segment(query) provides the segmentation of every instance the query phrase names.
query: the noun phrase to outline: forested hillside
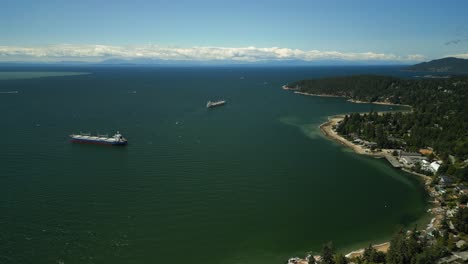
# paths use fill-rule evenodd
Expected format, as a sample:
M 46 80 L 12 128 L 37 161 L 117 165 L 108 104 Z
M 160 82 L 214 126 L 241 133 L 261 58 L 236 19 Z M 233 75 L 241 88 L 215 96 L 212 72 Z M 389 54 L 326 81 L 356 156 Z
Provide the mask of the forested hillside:
M 421 148 L 433 148 L 436 155 L 447 162 L 452 155 L 452 160 L 443 166 L 442 170 L 451 170 L 452 174 L 458 173 L 461 178 L 468 177 L 466 170 L 459 170 L 465 167 L 468 156 L 468 77 L 457 77 L 442 79 L 402 79 L 384 76 L 360 75 L 361 76 L 341 77 L 305 80 L 292 83 L 287 86 L 301 92 L 313 94 L 323 94 L 340 96 L 359 101 L 389 103 L 410 105 L 413 111 L 406 113 L 397 112 L 379 115 L 375 113 L 363 114 L 352 114 L 346 117 L 337 130 L 342 135 L 353 135 L 377 143 L 379 148 L 398 148 L 409 151 L 415 151 Z

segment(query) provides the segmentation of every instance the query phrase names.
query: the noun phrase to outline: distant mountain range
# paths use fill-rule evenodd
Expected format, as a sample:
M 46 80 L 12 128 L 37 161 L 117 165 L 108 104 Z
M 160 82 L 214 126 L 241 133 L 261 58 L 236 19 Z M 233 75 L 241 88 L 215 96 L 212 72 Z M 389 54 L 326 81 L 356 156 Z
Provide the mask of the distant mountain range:
M 420 63 L 406 68 L 406 70 L 412 71 L 427 72 L 450 73 L 468 73 L 468 59 L 463 59 L 451 57 L 446 58 L 438 59 L 427 62 Z

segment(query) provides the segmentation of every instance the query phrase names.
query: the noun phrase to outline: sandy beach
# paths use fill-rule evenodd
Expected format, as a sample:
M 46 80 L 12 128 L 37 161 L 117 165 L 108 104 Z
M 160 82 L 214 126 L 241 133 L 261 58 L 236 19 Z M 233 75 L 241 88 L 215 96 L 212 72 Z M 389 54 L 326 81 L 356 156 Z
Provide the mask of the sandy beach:
M 329 117 L 328 121 L 320 125 L 319 127 L 323 134 L 330 139 L 337 141 L 337 142 L 350 148 L 355 152 L 359 154 L 383 157 L 380 153 L 381 152 L 375 153 L 371 152 L 367 149 L 362 146 L 354 144 L 348 140 L 338 134 L 338 133 L 333 130 L 333 127 L 337 125 L 338 123 L 344 119 L 344 115 L 337 115 L 335 116 Z
M 388 250 L 390 246 L 390 242 L 386 242 L 384 243 L 376 245 L 373 245 L 373 248 L 380 252 L 382 252 L 386 253 Z M 353 251 L 345 255 L 347 258 L 351 258 L 358 257 L 363 255 L 365 249 L 358 249 L 360 250 Z
M 340 135 L 332 128 L 344 119 L 344 115 L 336 115 L 328 118 L 328 121 L 320 125 L 319 127 L 323 134 L 328 138 L 332 140 L 336 141 L 345 146 L 350 148 L 356 153 L 364 155 L 372 156 L 378 158 L 385 158 L 391 163 L 398 163 L 397 159 L 390 153 L 394 150 L 388 149 L 383 149 L 380 151 L 372 151 L 364 147 L 365 146 L 355 144 Z M 426 184 L 432 180 L 432 178 L 428 176 L 418 173 L 409 170 L 404 168 L 400 168 L 404 171 L 409 173 L 420 177 L 424 180 Z

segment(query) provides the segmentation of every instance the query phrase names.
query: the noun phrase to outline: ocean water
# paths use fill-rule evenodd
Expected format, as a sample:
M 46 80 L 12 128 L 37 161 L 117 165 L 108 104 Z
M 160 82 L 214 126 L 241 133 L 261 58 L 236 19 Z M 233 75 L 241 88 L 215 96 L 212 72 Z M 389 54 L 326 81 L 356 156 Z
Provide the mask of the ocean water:
M 290 256 L 319 251 L 324 242 L 333 241 L 340 250 L 384 241 L 402 226 L 410 226 L 423 217 L 427 204 L 422 183 L 415 177 L 391 168 L 385 161 L 357 155 L 322 136 L 317 127 L 330 115 L 355 111 L 392 110 L 396 107 L 348 103 L 344 99 L 301 96 L 280 89 L 285 83 L 304 78 L 364 73 L 404 75 L 397 67 L 276 67 L 266 68 L 244 67 L 123 67 L 39 68 L 0 68 L 0 70 L 14 72 L 85 72 L 91 74 L 21 79 L 0 80 L 0 92 L 17 91 L 17 93 L 0 93 L 1 146 L 0 157 L 0 263 L 202 263 L 206 264 L 263 263 L 283 263 Z M 73 132 L 112 133 L 118 130 L 130 141 L 127 147 L 114 147 L 73 144 L 66 137 Z M 207 100 L 226 99 L 227 105 L 213 109 L 204 108 Z

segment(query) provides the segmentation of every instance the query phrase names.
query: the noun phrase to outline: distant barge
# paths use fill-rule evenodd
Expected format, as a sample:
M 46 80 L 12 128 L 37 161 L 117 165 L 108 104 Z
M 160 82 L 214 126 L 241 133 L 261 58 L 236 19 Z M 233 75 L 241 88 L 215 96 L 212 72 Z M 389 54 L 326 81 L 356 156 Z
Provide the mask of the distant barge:
M 226 101 L 224 100 L 220 100 L 222 101 L 217 101 L 211 102 L 213 101 L 208 101 L 206 106 L 207 108 L 211 108 L 224 105 L 225 103 L 226 105 Z
M 110 137 L 106 135 L 101 135 L 93 136 L 89 134 L 85 133 L 75 134 L 70 135 L 70 141 L 76 143 L 94 144 L 105 145 L 109 145 L 120 146 L 127 145 L 127 139 L 125 139 L 117 130 L 117 132 L 114 136 Z

